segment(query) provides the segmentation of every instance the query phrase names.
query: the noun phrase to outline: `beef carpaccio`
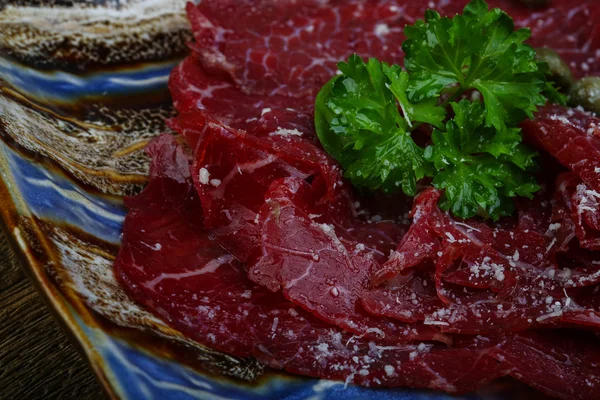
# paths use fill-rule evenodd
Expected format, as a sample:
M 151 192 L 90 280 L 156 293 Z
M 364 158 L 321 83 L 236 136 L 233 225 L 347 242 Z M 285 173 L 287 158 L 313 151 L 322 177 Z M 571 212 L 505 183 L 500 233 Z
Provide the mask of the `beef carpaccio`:
M 147 150 L 152 159 L 150 182 L 142 194 L 128 199 L 122 247 L 114 268 L 122 284 L 136 300 L 197 342 L 240 357 L 252 356 L 270 367 L 304 375 L 370 386 L 411 386 L 465 394 L 501 376 L 512 376 L 549 395 L 561 398 L 600 399 L 600 252 L 600 119 L 580 109 L 546 106 L 522 126 L 525 139 L 542 153 L 541 191 L 531 200 L 517 200 L 515 216 L 495 222 L 457 219 L 437 207 L 440 191 L 424 185 L 414 200 L 401 195 L 357 195 L 338 164 L 320 146 L 313 129 L 313 106 L 316 93 L 336 71 L 336 63 L 354 53 L 396 63 L 402 60 L 403 27 L 421 17 L 428 6 L 448 15 L 461 11 L 466 0 L 419 2 L 396 0 L 364 1 L 320 0 L 205 0 L 187 8 L 195 39 L 189 56 L 171 73 L 170 87 L 179 116 L 169 122 L 177 136 L 166 134 L 152 142 Z M 593 1 L 553 0 L 550 6 L 533 11 L 508 0 L 490 1 L 513 16 L 517 25 L 532 27 L 532 45 L 553 47 L 571 65 L 576 77 L 600 73 L 600 5 Z

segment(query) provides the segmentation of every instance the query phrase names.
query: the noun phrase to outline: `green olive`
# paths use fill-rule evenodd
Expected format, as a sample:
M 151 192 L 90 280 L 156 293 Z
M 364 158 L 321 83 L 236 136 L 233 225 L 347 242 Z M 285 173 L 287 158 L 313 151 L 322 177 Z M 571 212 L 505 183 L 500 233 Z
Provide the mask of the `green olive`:
M 569 95 L 570 99 L 570 103 L 574 106 L 581 106 L 585 109 L 600 115 L 600 77 L 584 77 L 573 84 Z
M 544 7 L 550 4 L 550 0 L 519 0 L 522 4 L 528 7 L 533 8 L 537 8 Z
M 550 80 L 551 80 L 557 84 L 559 88 L 567 90 L 570 88 L 574 80 L 572 72 L 566 62 L 552 49 L 545 47 L 535 48 L 536 54 L 536 58 L 540 61 L 548 63 L 551 76 Z

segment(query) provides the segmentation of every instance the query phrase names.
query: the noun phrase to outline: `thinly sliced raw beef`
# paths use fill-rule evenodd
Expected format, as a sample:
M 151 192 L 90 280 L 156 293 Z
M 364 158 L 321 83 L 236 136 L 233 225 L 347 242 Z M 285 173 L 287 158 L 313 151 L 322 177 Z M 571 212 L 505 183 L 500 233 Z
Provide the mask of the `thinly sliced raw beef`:
M 593 190 L 600 191 L 600 120 L 587 112 L 554 105 L 544 107 L 537 113 L 534 120 L 526 120 L 522 125 L 524 137 L 530 143 L 536 147 L 545 150 L 562 164 L 570 169 L 576 174 Z
M 237 2 L 235 7 L 229 2 L 210 0 L 196 6 L 189 4 L 187 9 L 196 41 L 192 48 L 202 60 L 202 64 L 208 71 L 226 73 L 244 92 L 267 95 L 280 95 L 313 100 L 317 90 L 335 75 L 337 63 L 355 52 L 366 56 L 377 57 L 383 61 L 394 62 L 400 60 L 403 27 L 408 21 L 403 8 L 393 7 L 393 2 L 372 2 L 338 1 L 327 2 L 311 0 L 292 2 L 265 1 L 258 4 L 249 1 Z
M 468 0 L 417 2 L 394 0 L 366 1 L 322 1 L 312 0 L 288 1 L 233 1 L 206 0 L 196 6 L 189 4 L 187 9 L 196 41 L 192 47 L 206 70 L 214 74 L 228 75 L 244 93 L 287 96 L 311 102 L 318 89 L 335 74 L 337 63 L 354 53 L 367 57 L 376 57 L 383 61 L 401 63 L 403 55 L 401 48 L 404 26 L 422 18 L 427 7 L 452 16 L 463 9 Z M 513 17 L 517 26 L 526 26 L 532 29 L 531 45 L 553 47 L 570 63 L 577 76 L 594 75 L 600 71 L 600 5 L 592 0 L 554 0 L 550 6 L 533 13 L 513 0 L 494 0 L 489 5 L 501 7 Z
M 300 137 L 271 136 L 263 138 L 247 134 L 208 119 L 204 120 L 196 113 L 179 117 L 171 124 L 196 148 L 192 174 L 202 202 L 206 224 L 221 245 L 239 260 L 246 263 L 250 279 L 273 291 L 282 290 L 286 297 L 324 320 L 360 335 L 382 339 L 389 343 L 413 339 L 450 341 L 436 329 L 421 325 L 409 326 L 395 321 L 372 317 L 361 308 L 358 293 L 367 286 L 374 257 L 372 248 L 385 255 L 394 246 L 394 242 L 381 239 L 391 233 L 397 240 L 403 231 L 400 224 L 376 222 L 370 223 L 357 221 L 351 194 L 342 180 L 340 170 L 322 150 Z M 338 237 L 335 233 L 336 228 L 347 233 Z M 367 236 L 366 244 L 354 239 Z M 316 283 L 322 279 L 326 288 Z M 276 213 L 276 224 L 270 217 Z M 295 251 L 289 252 L 289 246 L 295 247 Z M 346 265 L 346 269 L 339 268 L 340 263 Z M 315 274 L 308 273 L 314 268 Z
M 344 203 L 345 192 L 334 187 L 341 178 L 339 169 L 324 152 L 318 149 L 307 140 L 295 137 L 294 133 L 275 131 L 263 138 L 227 126 L 202 113 L 187 113 L 171 121 L 171 126 L 185 137 L 192 148 L 196 148 L 192 174 L 198 189 L 205 213 L 205 224 L 215 235 L 218 241 L 239 260 L 245 262 L 258 247 L 259 229 L 256 220 L 260 208 L 265 202 L 264 195 L 273 179 L 292 176 L 304 179 L 314 177 L 313 185 L 322 188 L 320 201 L 338 205 Z
M 593 335 L 572 331 L 557 332 L 543 331 L 529 331 L 516 334 L 492 350 L 496 358 L 511 366 L 510 375 L 549 395 L 559 398 L 572 399 L 593 399 L 599 397 L 600 377 L 600 349 L 597 345 L 597 340 Z
M 361 298 L 362 303 L 366 310 L 374 315 L 386 316 L 406 322 L 422 322 L 429 316 L 435 313 L 444 306 L 437 294 L 435 283 L 435 271 L 408 269 L 403 271 L 388 281 L 364 293 Z
M 394 277 L 405 269 L 416 266 L 425 261 L 432 258 L 432 255 L 438 252 L 440 244 L 440 240 L 435 230 L 435 225 L 440 222 L 430 217 L 438 211 L 437 205 L 440 193 L 434 190 L 431 196 L 423 196 L 424 201 L 416 203 L 411 213 L 412 223 L 408 233 L 403 237 L 396 250 L 391 255 L 388 261 L 380 268 L 373 272 L 373 276 L 372 281 L 373 285 L 377 285 Z
M 385 318 L 376 318 L 365 312 L 360 303 L 361 293 L 368 287 L 372 267 L 377 264 L 370 252 L 365 252 L 361 244 L 344 238 L 344 230 L 331 223 L 321 223 L 314 221 L 311 215 L 320 215 L 322 219 L 327 210 L 315 206 L 316 202 L 310 186 L 303 180 L 295 177 L 274 181 L 266 194 L 267 202 L 261 209 L 258 220 L 261 228 L 261 253 L 251 265 L 248 276 L 260 284 L 277 285 L 271 289 L 280 289 L 288 299 L 327 321 L 350 331 L 390 343 L 411 339 L 450 340 L 433 329 L 417 324 L 399 324 Z
M 304 0 L 290 2 L 260 1 L 243 1 L 239 2 L 208 0 L 197 6 L 187 5 L 197 40 L 194 46 L 198 54 L 190 56 L 174 70 L 169 84 L 176 108 L 181 112 L 203 109 L 222 122 L 233 127 L 261 131 L 257 126 L 263 126 L 262 132 L 272 132 L 280 128 L 284 130 L 297 130 L 308 136 L 314 135 L 312 127 L 312 110 L 315 92 L 336 72 L 336 64 L 354 52 L 358 52 L 365 57 L 376 56 L 389 61 L 400 62 L 402 55 L 400 47 L 403 27 L 422 17 L 426 8 L 431 6 L 449 15 L 461 10 L 467 1 L 408 2 L 397 0 L 384 0 L 372 3 Z M 573 64 L 576 75 L 594 75 L 600 67 L 600 32 L 598 15 L 600 6 L 597 2 L 561 0 L 553 1 L 551 7 L 533 13 L 510 0 L 498 0 L 490 3 L 508 11 L 515 19 L 516 26 L 532 26 L 532 44 L 536 46 L 548 46 L 558 50 L 565 59 Z M 333 16 L 337 22 L 327 25 L 325 21 Z M 347 18 L 349 10 L 354 10 L 351 19 Z M 344 31 L 342 27 L 351 27 L 351 33 Z M 260 85 L 272 86 L 267 92 Z M 278 24 L 282 26 L 279 30 L 271 26 Z M 251 58 L 251 52 L 261 55 Z M 338 28 L 330 32 L 337 23 Z
M 401 344 L 388 346 L 351 334 L 318 320 L 280 295 L 250 281 L 241 265 L 211 239 L 202 226 L 202 209 L 189 174 L 188 157 L 172 136 L 166 135 L 155 140 L 148 148 L 153 160 L 150 183 L 140 196 L 126 200 L 130 211 L 125 221 L 123 243 L 115 267 L 118 278 L 133 297 L 172 325 L 200 343 L 239 357 L 253 356 L 269 366 L 298 374 L 345 381 L 370 386 L 402 386 L 425 387 L 456 393 L 470 392 L 485 382 L 506 374 L 516 377 L 546 393 L 563 398 L 595 399 L 600 395 L 600 386 L 597 375 L 600 350 L 594 338 L 571 334 L 538 334 L 531 332 L 506 336 L 457 337 L 452 346 L 428 343 Z
M 213 117 L 234 128 L 240 128 L 253 131 L 259 134 L 267 134 L 271 132 L 288 130 L 301 133 L 308 137 L 314 136 L 314 131 L 312 113 L 312 103 L 300 103 L 295 97 L 250 95 L 243 92 L 230 82 L 222 80 L 221 77 L 206 74 L 195 56 L 191 55 L 174 68 L 170 76 L 169 85 L 173 97 L 174 105 L 181 114 L 201 109 L 207 112 Z
M 120 281 L 136 299 L 175 327 L 202 344 L 241 357 L 253 356 L 272 367 L 300 374 L 376 386 L 404 386 L 427 387 L 452 392 L 467 392 L 503 374 L 503 367 L 488 354 L 497 341 L 485 342 L 467 337 L 454 347 L 439 344 L 421 343 L 381 346 L 378 342 L 355 336 L 318 320 L 277 293 L 273 293 L 249 280 L 242 266 L 208 236 L 202 225 L 202 209 L 189 175 L 186 155 L 171 136 L 163 136 L 150 144 L 149 151 L 154 157 L 151 182 L 140 196 L 127 200 L 130 211 L 125 221 L 123 243 L 115 268 Z
M 353 191 L 337 163 L 322 150 L 315 136 L 312 113 L 315 93 L 337 72 L 336 64 L 353 53 L 399 64 L 404 26 L 422 17 L 427 6 L 449 15 L 461 11 L 467 0 L 416 2 L 401 0 L 204 0 L 187 8 L 195 39 L 191 55 L 174 70 L 169 83 L 179 116 L 168 123 L 184 137 L 190 149 L 169 135 L 154 140 L 147 150 L 153 158 L 150 184 L 140 196 L 126 200 L 130 211 L 124 225 L 123 245 L 114 268 L 122 284 L 136 300 L 197 342 L 239 357 L 252 356 L 267 365 L 294 373 L 373 386 L 417 386 L 464 393 L 500 376 L 511 375 L 545 393 L 562 398 L 600 399 L 600 345 L 594 334 L 600 330 L 600 235 L 598 204 L 600 200 L 600 120 L 584 112 L 554 106 L 542 108 L 534 120 L 523 123 L 525 139 L 543 151 L 544 174 L 540 181 L 544 189 L 533 200 L 517 200 L 518 217 L 494 223 L 456 219 L 436 206 L 440 193 L 429 187 L 413 203 L 404 196 L 364 198 Z M 532 26 L 531 45 L 556 48 L 579 76 L 600 73 L 600 2 L 559 0 L 533 12 L 510 0 L 490 1 L 510 13 L 517 26 Z M 567 328 L 590 330 L 591 334 L 560 330 Z M 567 173 L 554 159 L 572 171 Z
M 382 268 L 374 273 L 375 278 L 400 275 L 387 283 L 374 288 L 363 297 L 363 303 L 369 312 L 406 321 L 423 321 L 440 327 L 443 332 L 466 333 L 487 333 L 517 331 L 539 326 L 576 325 L 579 316 L 586 316 L 583 325 L 599 327 L 600 309 L 580 305 L 572 296 L 578 291 L 572 288 L 586 285 L 574 283 L 571 269 L 559 267 L 555 260 L 557 239 L 554 235 L 561 224 L 551 223 L 544 234 L 519 227 L 512 229 L 494 228 L 477 221 L 459 222 L 430 204 L 436 204 L 439 193 L 433 188 L 420 194 L 415 203 L 415 214 L 426 209 L 428 213 L 413 220 L 413 225 L 399 246 L 398 250 Z M 402 246 L 409 241 L 419 242 L 425 243 L 439 241 L 439 252 L 428 252 L 428 257 L 420 262 L 429 261 L 429 267 L 415 264 L 412 249 Z M 579 268 L 577 278 L 588 285 L 597 282 L 597 270 Z M 435 272 L 434 276 L 421 273 L 419 278 L 409 277 L 408 283 L 404 269 L 416 267 Z M 428 286 L 435 286 L 437 298 Z M 536 208 L 544 208 L 541 203 Z
M 565 209 L 557 209 L 555 220 L 572 228 L 579 241 L 579 245 L 584 248 L 592 250 L 600 250 L 600 193 L 592 189 L 582 182 L 578 176 L 572 173 L 563 173 L 557 179 L 557 191 L 561 198 L 556 201 L 561 202 Z M 558 208 L 562 204 L 557 204 Z

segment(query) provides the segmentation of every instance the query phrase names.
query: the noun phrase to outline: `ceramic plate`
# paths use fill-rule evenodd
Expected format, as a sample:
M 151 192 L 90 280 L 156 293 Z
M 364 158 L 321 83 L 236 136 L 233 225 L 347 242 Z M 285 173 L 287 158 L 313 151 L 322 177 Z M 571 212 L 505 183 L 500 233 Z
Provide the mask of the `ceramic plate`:
M 121 228 L 126 211 L 122 204 L 123 196 L 137 193 L 144 186 L 149 161 L 142 152 L 149 139 L 166 130 L 163 119 L 173 114 L 167 88 L 168 72 L 186 53 L 186 43 L 191 38 L 182 0 L 88 1 L 56 1 L 32 2 L 33 6 L 0 5 L 0 215 L 7 234 L 39 290 L 81 348 L 110 397 L 125 399 L 366 399 L 444 399 L 452 397 L 441 393 L 411 390 L 371 390 L 328 381 L 304 379 L 268 371 L 253 359 L 238 359 L 208 349 L 189 340 L 131 301 L 117 284 L 112 269 L 112 262 L 118 250 Z M 466 398 L 531 398 L 533 392 L 508 379 Z

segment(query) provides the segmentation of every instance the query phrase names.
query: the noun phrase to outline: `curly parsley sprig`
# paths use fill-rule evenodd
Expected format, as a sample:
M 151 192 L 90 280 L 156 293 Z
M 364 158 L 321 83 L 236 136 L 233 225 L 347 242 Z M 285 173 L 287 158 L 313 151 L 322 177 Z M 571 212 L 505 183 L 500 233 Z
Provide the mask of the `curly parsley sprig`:
M 527 118 L 532 118 L 538 106 L 550 101 L 564 103 L 565 99 L 547 79 L 548 64 L 536 61 L 534 50 L 523 42 L 531 36 L 528 29 L 515 30 L 512 19 L 500 9 L 489 10 L 484 0 L 472 0 L 461 14 L 450 19 L 428 9 L 424 19 L 405 29 L 407 40 L 403 43 L 406 69 L 371 59 L 366 63 L 356 55 L 339 64 L 341 75 L 332 78 L 318 93 L 315 108 L 316 132 L 325 149 L 341 163 L 347 177 L 361 190 L 372 191 L 381 189 L 390 192 L 401 189 L 409 196 L 416 195 L 416 181 L 430 176 L 434 186 L 445 191 L 438 205 L 464 219 L 478 215 L 495 219 L 512 213 L 514 208 L 511 198 L 518 196 L 531 197 L 539 188 L 532 173 L 535 168 L 535 152 L 523 144 L 518 124 Z M 423 124 L 433 125 L 431 144 L 424 149 L 414 142 L 411 132 Z M 464 93 L 479 92 L 482 102 L 463 99 Z

